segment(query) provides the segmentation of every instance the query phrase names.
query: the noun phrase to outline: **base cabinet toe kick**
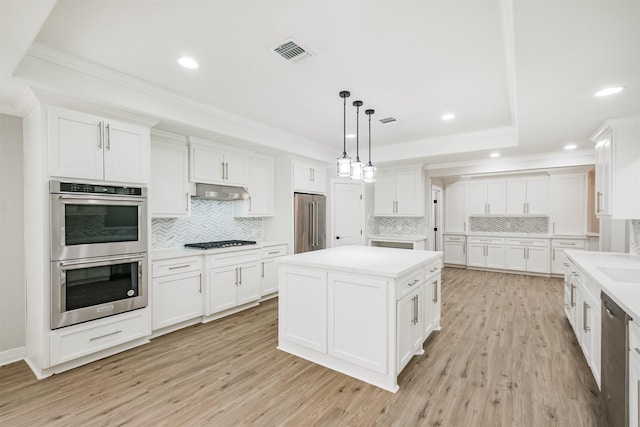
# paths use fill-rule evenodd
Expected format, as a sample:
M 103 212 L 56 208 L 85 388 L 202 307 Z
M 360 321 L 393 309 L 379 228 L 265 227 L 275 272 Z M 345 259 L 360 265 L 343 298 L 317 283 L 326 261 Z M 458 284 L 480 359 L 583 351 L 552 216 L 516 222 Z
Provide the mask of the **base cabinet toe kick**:
M 278 349 L 395 393 L 398 389 L 397 377 L 414 355 L 424 354 L 423 344 L 432 332 L 440 329 L 440 305 L 442 254 L 438 252 L 420 251 L 431 255 L 426 261 L 396 277 L 391 277 L 315 266 L 311 267 L 280 261 L 279 266 L 280 295 L 279 302 L 279 336 Z

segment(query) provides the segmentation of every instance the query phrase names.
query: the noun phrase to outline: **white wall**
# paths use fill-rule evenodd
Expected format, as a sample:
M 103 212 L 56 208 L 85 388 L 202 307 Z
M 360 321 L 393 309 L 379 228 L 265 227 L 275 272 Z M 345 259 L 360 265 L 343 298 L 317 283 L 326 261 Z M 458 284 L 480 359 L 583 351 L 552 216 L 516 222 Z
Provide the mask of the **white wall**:
M 2 353 L 22 348 L 25 344 L 25 281 L 24 258 L 24 176 L 22 118 L 0 114 L 0 363 L 2 359 Z

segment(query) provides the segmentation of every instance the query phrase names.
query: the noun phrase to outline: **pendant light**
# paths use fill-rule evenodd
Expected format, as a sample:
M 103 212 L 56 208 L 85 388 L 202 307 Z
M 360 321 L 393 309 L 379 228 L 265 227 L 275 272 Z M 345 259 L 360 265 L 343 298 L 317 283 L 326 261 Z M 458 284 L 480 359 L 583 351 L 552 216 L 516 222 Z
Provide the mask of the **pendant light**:
M 350 96 L 350 91 L 341 91 L 339 95 L 343 100 L 343 111 L 344 117 L 343 121 L 344 125 L 343 132 L 343 152 L 342 156 L 337 159 L 337 172 L 338 176 L 343 177 L 349 177 L 351 172 L 351 159 L 347 156 L 346 149 L 346 98 Z
M 367 165 L 363 167 L 363 182 L 375 182 L 375 172 L 376 168 L 373 165 L 371 161 L 371 117 L 376 111 L 372 109 L 365 110 L 365 114 L 368 115 L 369 127 L 369 160 Z
M 357 142 L 356 151 L 356 158 L 355 162 L 351 162 L 351 171 L 350 178 L 356 180 L 361 180 L 363 177 L 363 165 L 359 158 L 359 108 L 363 105 L 362 101 L 357 100 L 352 103 L 356 108 L 356 144 Z

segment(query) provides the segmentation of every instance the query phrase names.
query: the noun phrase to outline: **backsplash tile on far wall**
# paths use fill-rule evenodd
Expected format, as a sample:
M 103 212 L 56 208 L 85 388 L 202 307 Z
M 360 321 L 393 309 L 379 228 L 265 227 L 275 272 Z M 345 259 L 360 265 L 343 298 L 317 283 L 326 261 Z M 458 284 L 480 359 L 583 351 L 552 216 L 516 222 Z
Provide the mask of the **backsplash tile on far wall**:
M 631 220 L 629 228 L 629 249 L 630 253 L 636 254 L 640 255 L 640 220 Z
M 509 233 L 521 233 L 544 234 L 548 233 L 548 229 L 549 217 L 508 217 L 486 216 L 477 217 L 471 216 L 469 219 L 471 232 L 486 232 Z
M 236 239 L 245 240 L 261 240 L 263 236 L 262 218 L 233 218 L 233 202 L 199 199 L 191 199 L 191 216 L 182 218 L 152 218 L 152 249 L 158 249 L 180 247 L 187 243 Z
M 408 236 L 427 235 L 427 228 L 426 217 L 380 217 L 370 216 L 368 223 L 369 234 L 374 235 L 385 235 Z

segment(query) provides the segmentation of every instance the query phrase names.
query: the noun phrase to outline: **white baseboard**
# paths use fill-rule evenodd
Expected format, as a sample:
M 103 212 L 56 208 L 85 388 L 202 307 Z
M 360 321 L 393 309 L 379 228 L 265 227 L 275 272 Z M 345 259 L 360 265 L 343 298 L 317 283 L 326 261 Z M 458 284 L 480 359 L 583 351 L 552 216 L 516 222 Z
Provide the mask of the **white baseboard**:
M 12 349 L 11 349 L 0 352 L 0 366 L 2 366 L 19 361 L 25 359 L 26 351 L 25 347 L 17 347 Z

